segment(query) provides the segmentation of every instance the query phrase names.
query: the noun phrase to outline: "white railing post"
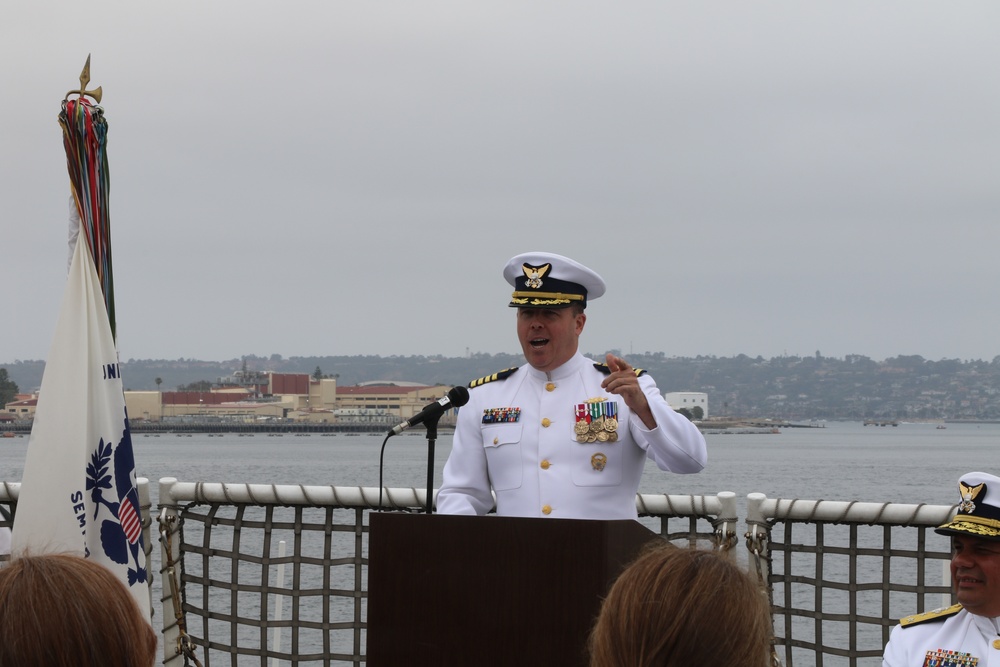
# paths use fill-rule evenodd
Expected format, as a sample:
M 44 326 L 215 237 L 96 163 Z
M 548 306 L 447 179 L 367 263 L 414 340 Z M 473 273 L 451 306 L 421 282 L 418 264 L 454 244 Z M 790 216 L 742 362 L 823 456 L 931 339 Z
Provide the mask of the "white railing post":
M 180 558 L 179 535 L 180 527 L 176 505 L 171 495 L 171 490 L 177 479 L 168 477 L 159 479 L 159 505 L 160 511 L 158 517 L 161 551 L 160 570 L 159 574 L 162 585 L 161 611 L 162 615 L 163 664 L 167 666 L 185 664 L 181 646 L 182 635 L 179 617 L 182 603 L 178 586 L 179 574 L 174 567 Z
M 719 502 L 719 510 L 716 521 L 716 547 L 732 562 L 736 562 L 736 552 L 733 548 L 738 542 L 736 526 L 738 521 L 737 512 L 736 493 L 727 491 L 717 493 L 717 498 Z
M 747 495 L 747 525 L 746 542 L 751 558 L 751 564 L 750 571 L 758 577 L 761 584 L 766 585 L 770 573 L 767 560 L 767 554 L 768 550 L 767 541 L 766 519 L 763 512 L 763 505 L 767 499 L 766 495 L 761 493 L 752 493 Z

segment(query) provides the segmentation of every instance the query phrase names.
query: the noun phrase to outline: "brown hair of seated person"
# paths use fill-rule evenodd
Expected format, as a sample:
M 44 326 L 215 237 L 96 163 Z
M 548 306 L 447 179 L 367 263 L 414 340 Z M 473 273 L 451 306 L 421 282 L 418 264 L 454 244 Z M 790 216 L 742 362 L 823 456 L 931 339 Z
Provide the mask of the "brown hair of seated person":
M 47 667 L 152 667 L 156 657 L 157 637 L 149 622 L 145 619 L 128 589 L 105 566 L 74 555 L 25 555 L 13 559 L 0 569 L 0 667 L 43 665 Z
M 695 665 L 724 665 L 728 667 L 766 667 L 770 665 L 771 628 L 770 607 L 765 594 L 749 575 L 717 552 L 682 548 L 667 544 L 647 550 L 618 577 L 603 604 L 590 639 L 591 667 L 669 667 Z

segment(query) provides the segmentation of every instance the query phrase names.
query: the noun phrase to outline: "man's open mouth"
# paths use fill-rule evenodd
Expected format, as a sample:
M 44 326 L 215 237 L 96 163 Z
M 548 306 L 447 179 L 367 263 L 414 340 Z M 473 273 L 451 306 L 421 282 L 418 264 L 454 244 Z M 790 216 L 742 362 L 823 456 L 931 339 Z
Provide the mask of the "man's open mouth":
M 531 340 L 530 341 L 530 345 L 534 348 L 540 348 L 545 346 L 549 341 L 549 339 L 543 338 L 536 338 Z

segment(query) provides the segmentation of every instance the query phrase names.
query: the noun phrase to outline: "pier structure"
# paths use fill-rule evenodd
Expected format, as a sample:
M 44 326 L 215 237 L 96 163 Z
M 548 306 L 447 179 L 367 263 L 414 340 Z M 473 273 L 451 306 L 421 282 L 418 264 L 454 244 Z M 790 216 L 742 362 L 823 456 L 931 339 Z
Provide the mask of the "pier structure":
M 879 427 L 890 426 L 895 427 L 899 426 L 899 421 L 894 419 L 866 419 L 863 423 L 864 426 L 881 426 Z

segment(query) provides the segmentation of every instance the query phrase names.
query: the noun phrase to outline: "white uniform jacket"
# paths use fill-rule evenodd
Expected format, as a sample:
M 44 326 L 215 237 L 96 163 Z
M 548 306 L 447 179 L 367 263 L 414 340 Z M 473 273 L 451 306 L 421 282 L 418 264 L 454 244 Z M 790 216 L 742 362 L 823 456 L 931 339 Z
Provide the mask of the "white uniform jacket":
M 606 393 L 600 385 L 607 376 L 591 360 L 578 353 L 555 371 L 544 372 L 525 365 L 506 377 L 472 387 L 468 404 L 460 409 L 451 453 L 444 468 L 443 481 L 437 499 L 437 511 L 446 514 L 485 514 L 493 508 L 495 491 L 497 514 L 507 516 L 600 519 L 636 519 L 636 495 L 647 456 L 661 469 L 678 473 L 697 473 L 706 465 L 707 449 L 703 435 L 690 421 L 670 408 L 648 374 L 638 377 L 658 426 L 650 431 L 619 396 Z M 576 428 L 578 408 L 590 399 L 605 401 L 605 412 L 617 411 L 616 441 L 577 442 Z
M 957 605 L 948 609 L 915 616 L 916 623 L 906 626 L 898 625 L 893 629 L 883 655 L 883 667 L 919 667 L 928 666 L 971 667 L 1000 667 L 1000 619 L 974 615 Z

